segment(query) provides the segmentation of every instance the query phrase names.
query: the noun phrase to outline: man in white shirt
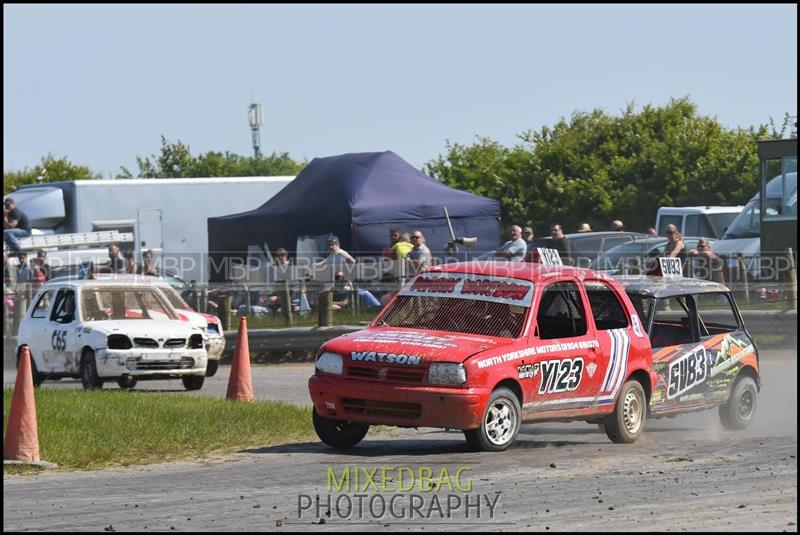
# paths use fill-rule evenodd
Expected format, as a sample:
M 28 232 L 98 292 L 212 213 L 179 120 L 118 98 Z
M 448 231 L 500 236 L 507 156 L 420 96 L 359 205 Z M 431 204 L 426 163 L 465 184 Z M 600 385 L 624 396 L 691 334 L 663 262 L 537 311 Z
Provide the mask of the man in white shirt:
M 330 253 L 325 259 L 317 263 L 318 266 L 327 265 L 339 266 L 345 264 L 355 264 L 356 262 L 352 256 L 340 247 L 338 236 L 332 236 L 327 243 Z
M 421 270 L 431 266 L 431 253 L 426 244 L 426 240 L 420 230 L 415 230 L 411 236 L 411 241 L 414 247 L 408 254 L 406 258 L 410 268 L 410 273 L 416 273 Z
M 527 251 L 527 245 L 524 239 L 522 239 L 522 229 L 517 225 L 512 225 L 509 229 L 512 239 L 506 242 L 498 249 L 494 253 L 495 258 L 501 258 L 516 261 L 523 261 Z

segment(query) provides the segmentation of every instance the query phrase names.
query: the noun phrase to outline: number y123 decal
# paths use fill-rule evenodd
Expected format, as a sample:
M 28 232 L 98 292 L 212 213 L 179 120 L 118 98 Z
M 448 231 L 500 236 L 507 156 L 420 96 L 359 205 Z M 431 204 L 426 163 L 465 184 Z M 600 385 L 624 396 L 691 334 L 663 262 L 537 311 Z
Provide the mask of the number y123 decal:
M 569 392 L 577 390 L 582 378 L 582 373 L 584 369 L 584 362 L 581 356 L 571 359 L 542 361 L 539 365 L 541 376 L 541 381 L 538 394 Z

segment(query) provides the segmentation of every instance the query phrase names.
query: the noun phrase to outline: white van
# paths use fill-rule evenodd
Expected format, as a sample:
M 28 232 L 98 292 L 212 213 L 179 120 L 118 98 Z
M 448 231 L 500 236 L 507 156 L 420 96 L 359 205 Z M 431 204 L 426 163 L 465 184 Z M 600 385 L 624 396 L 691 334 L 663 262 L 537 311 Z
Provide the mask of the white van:
M 682 235 L 704 237 L 716 239 L 722 236 L 735 218 L 742 211 L 743 206 L 703 206 L 681 207 L 662 207 L 658 209 L 655 227 L 659 236 L 665 236 L 665 229 L 667 225 L 672 224 L 678 228 Z

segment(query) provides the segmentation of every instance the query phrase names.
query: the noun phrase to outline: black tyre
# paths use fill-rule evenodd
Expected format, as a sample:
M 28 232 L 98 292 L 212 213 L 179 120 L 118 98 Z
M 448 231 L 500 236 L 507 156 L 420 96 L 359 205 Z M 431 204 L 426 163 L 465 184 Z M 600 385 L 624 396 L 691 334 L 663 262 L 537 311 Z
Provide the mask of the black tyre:
M 81 379 L 83 387 L 86 390 L 102 388 L 104 381 L 99 377 L 96 366 L 95 355 L 92 350 L 86 350 L 83 354 L 81 362 Z
M 314 428 L 320 438 L 325 444 L 338 449 L 350 449 L 357 445 L 366 435 L 370 426 L 366 424 L 344 420 L 338 420 L 321 416 L 317 412 L 315 407 L 312 412 L 312 419 Z
M 116 381 L 121 389 L 133 389 L 136 385 L 138 381 L 134 376 L 126 375 L 121 377 Z
M 207 363 L 207 367 L 205 375 L 207 377 L 211 377 L 215 375 L 218 369 L 219 361 L 217 360 L 208 360 Z
M 484 451 L 502 451 L 508 448 L 515 440 L 521 426 L 521 408 L 519 399 L 511 390 L 502 387 L 495 390 L 490 397 L 485 409 L 480 427 L 473 430 L 465 430 L 464 434 L 470 449 Z
M 607 436 L 615 443 L 634 443 L 644 429 L 647 411 L 646 397 L 642 386 L 637 380 L 630 380 L 623 385 L 618 398 L 614 412 L 605 418 L 603 422 Z
M 738 380 L 733 388 L 731 396 L 727 402 L 719 406 L 719 414 L 722 425 L 727 429 L 738 430 L 747 428 L 753 420 L 757 406 L 758 393 L 755 381 L 751 377 L 744 375 Z
M 47 377 L 47 375 L 39 372 L 36 366 L 35 361 L 32 354 L 29 352 L 33 386 L 38 388 Z M 18 351 L 17 356 L 17 369 L 19 369 L 19 361 L 21 357 L 23 345 Z
M 186 390 L 198 390 L 202 387 L 204 382 L 205 376 L 183 376 L 182 379 L 183 384 Z

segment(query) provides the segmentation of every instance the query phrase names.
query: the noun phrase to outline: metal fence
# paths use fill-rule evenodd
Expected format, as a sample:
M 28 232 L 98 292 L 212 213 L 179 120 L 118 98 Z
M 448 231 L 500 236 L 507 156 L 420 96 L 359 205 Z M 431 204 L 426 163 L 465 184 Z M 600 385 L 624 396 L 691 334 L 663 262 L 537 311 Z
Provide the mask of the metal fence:
M 328 283 L 312 281 L 253 285 L 247 284 L 221 284 L 203 285 L 195 284 L 181 290 L 181 295 L 191 309 L 219 317 L 223 330 L 237 329 L 239 317 L 248 317 L 248 327 L 275 328 L 298 326 L 323 326 L 341 324 L 358 324 L 371 321 L 380 309 L 402 286 L 401 282 L 378 282 L 368 283 L 342 282 Z M 4 336 L 16 336 L 21 321 L 42 283 L 20 283 L 16 284 L 4 284 Z
M 237 329 L 239 317 L 247 317 L 249 328 L 274 328 L 343 325 L 356 325 L 371 321 L 383 305 L 401 288 L 403 283 L 401 279 L 396 281 L 352 282 L 343 280 L 330 282 L 314 281 L 288 281 L 256 284 L 234 283 L 205 285 L 193 284 L 180 292 L 191 309 L 218 316 L 224 330 Z M 748 269 L 745 265 L 733 266 L 729 263 L 718 269 L 694 262 L 686 264 L 686 275 L 725 283 L 733 292 L 739 304 L 753 310 L 797 310 L 797 284 L 794 254 L 788 250 L 788 267 L 778 279 L 756 280 L 748 275 Z M 4 336 L 15 335 L 26 310 L 41 283 L 4 284 Z M 624 268 L 623 273 L 632 274 L 645 272 L 642 265 L 631 265 Z

